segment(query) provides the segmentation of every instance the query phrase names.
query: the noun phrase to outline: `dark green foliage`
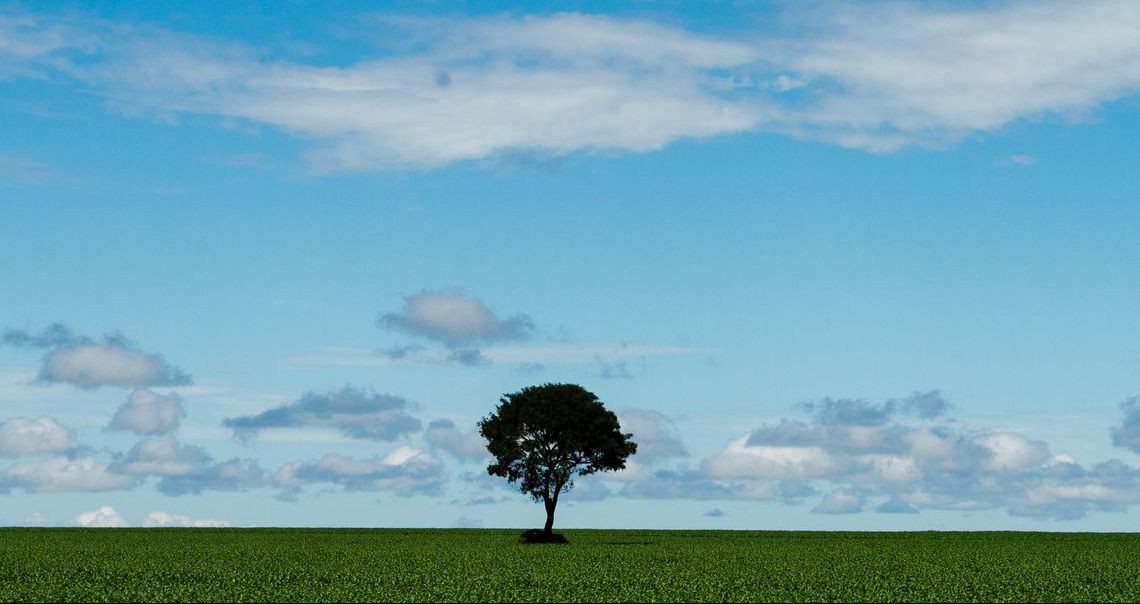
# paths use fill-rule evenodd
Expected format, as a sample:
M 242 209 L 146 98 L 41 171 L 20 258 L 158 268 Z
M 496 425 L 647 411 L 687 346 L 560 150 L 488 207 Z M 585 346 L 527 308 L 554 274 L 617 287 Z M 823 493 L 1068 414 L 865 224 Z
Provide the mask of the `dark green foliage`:
M 547 515 L 545 530 L 549 538 L 553 523 L 554 511 L 561 493 L 572 489 L 575 476 L 585 476 L 596 472 L 623 469 L 627 458 L 638 450 L 630 434 L 621 432 L 616 415 L 606 409 L 597 396 L 576 384 L 545 384 L 540 386 L 531 386 L 502 397 L 494 412 L 478 423 L 480 433 L 488 443 L 487 448 L 496 460 L 488 466 L 488 474 L 506 478 L 535 500 L 544 502 Z
M 575 543 L 569 547 L 537 547 L 517 544 L 517 530 L 210 529 L 0 529 L 0 601 L 277 601 L 872 601 L 1140 601 L 1140 534 L 982 533 L 862 533 L 711 531 L 566 531 Z

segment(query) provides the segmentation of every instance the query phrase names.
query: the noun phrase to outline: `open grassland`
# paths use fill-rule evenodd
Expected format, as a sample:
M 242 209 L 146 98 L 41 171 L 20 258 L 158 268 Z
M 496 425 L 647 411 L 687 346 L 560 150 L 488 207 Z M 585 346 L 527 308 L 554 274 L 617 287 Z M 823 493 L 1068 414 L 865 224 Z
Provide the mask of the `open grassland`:
M 907 533 L 567 530 L 570 546 L 517 545 L 518 530 L 291 529 L 0 529 L 0 601 L 750 601 L 1140 601 L 1140 534 L 982 533 Z

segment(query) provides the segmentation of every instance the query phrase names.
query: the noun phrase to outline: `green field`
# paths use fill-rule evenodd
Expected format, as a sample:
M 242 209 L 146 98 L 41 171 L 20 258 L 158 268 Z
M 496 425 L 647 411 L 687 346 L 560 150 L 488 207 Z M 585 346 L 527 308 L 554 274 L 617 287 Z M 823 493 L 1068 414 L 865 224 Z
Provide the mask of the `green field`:
M 840 601 L 1135 601 L 1140 599 L 1140 534 L 1006 533 L 897 533 L 566 530 L 570 546 L 517 545 L 515 530 L 279 529 L 0 529 L 0 601 L 469 601 L 696 601 L 817 600 Z

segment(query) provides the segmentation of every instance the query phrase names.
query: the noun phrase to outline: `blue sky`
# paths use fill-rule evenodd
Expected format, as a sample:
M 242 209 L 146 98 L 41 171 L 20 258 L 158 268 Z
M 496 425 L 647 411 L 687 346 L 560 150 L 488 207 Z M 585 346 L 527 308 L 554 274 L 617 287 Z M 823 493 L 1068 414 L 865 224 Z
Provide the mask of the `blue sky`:
M 522 526 L 539 522 L 542 510 L 486 472 L 474 425 L 505 393 L 546 381 L 580 383 L 604 400 L 643 447 L 625 472 L 582 481 L 557 512 L 560 527 L 1133 530 L 1140 496 L 1140 365 L 1138 188 L 1140 9 L 1132 2 L 861 3 L 535 4 L 525 13 L 499 5 L 344 4 L 26 3 L 0 5 L 0 342 L 0 523 L 57 525 Z

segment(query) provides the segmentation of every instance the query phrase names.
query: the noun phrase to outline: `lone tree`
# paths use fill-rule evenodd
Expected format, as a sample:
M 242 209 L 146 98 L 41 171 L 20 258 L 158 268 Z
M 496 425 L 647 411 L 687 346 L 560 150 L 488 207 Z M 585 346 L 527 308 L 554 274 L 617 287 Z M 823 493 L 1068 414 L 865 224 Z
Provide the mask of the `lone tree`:
M 478 423 L 480 434 L 486 439 L 488 449 L 495 459 L 488 467 L 488 474 L 506 478 L 535 500 L 544 502 L 547 515 L 543 533 L 546 541 L 554 539 L 552 531 L 555 511 L 560 494 L 573 488 L 575 476 L 584 476 L 598 472 L 624 469 L 627 458 L 636 452 L 638 446 L 630 440 L 632 434 L 622 433 L 616 415 L 605 408 L 596 395 L 575 384 L 549 384 L 531 386 L 502 397 L 494 412 Z

